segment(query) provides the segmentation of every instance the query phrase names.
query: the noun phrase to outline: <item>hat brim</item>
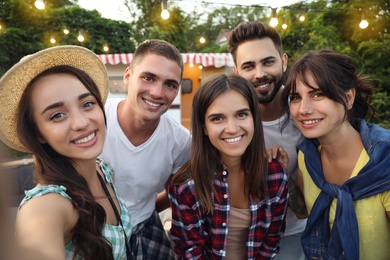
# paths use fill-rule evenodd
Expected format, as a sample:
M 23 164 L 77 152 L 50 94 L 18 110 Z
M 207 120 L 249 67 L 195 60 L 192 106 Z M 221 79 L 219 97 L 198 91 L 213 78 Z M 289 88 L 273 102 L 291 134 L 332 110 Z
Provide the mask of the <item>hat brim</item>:
M 3 143 L 16 150 L 24 152 L 30 152 L 19 140 L 17 133 L 17 113 L 20 99 L 25 89 L 32 79 L 44 71 L 50 68 L 61 65 L 68 65 L 80 69 L 89 75 L 98 87 L 103 103 L 106 101 L 108 94 L 108 76 L 106 68 L 101 60 L 95 53 L 84 47 L 69 45 L 64 45 L 45 49 L 25 57 L 6 72 L 0 80 L 0 138 Z

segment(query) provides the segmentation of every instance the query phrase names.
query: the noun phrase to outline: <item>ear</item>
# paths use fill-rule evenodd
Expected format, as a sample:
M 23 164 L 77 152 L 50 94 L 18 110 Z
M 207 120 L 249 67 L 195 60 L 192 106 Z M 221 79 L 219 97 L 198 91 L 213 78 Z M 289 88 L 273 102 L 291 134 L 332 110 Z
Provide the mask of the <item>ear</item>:
M 130 78 L 131 76 L 131 71 L 130 66 L 126 68 L 123 78 L 124 83 L 127 87 Z
M 288 60 L 288 55 L 285 53 L 283 53 L 282 58 L 282 64 L 283 72 L 286 72 L 287 68 Z
M 234 73 L 237 74 L 238 74 L 238 70 L 236 66 L 234 66 L 233 69 Z
M 208 135 L 207 130 L 208 129 L 204 128 L 204 133 L 207 137 Z
M 350 110 L 353 106 L 355 98 L 356 93 L 356 89 L 354 88 L 352 88 L 346 92 L 347 104 L 348 110 Z
M 38 136 L 38 139 L 41 144 L 43 144 L 47 143 L 47 142 L 42 136 Z

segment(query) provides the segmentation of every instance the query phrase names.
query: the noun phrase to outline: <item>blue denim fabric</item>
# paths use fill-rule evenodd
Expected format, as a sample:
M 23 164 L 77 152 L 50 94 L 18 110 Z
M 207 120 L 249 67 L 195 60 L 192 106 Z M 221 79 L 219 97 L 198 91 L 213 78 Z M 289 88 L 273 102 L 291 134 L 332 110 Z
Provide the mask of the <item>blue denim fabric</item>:
M 308 171 L 315 184 L 321 189 L 321 191 L 308 218 L 307 225 L 305 230 L 302 235 L 301 240 L 305 256 L 309 259 L 324 259 L 328 260 L 343 259 L 359 259 L 359 240 L 358 225 L 355 211 L 353 201 L 363 199 L 390 190 L 390 131 L 382 128 L 376 125 L 366 123 L 364 120 L 359 120 L 356 128 L 360 133 L 364 147 L 368 154 L 370 159 L 357 176 L 348 180 L 341 186 L 326 183 L 324 177 L 322 169 L 320 155 L 318 149 L 318 140 L 314 139 L 305 139 L 298 147 L 304 154 L 305 163 Z M 331 201 L 337 197 L 336 217 L 331 231 L 329 227 L 329 212 Z

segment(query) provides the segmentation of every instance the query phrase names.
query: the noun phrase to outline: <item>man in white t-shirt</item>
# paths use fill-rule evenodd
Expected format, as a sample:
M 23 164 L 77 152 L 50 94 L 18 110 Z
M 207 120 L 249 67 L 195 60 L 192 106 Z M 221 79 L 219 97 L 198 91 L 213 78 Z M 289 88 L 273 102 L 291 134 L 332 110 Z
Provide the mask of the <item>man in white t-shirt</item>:
M 147 40 L 139 45 L 134 53 L 131 65 L 126 69 L 123 80 L 128 89 L 127 99 L 118 100 L 109 100 L 105 106 L 107 121 L 107 133 L 105 143 L 101 157 L 111 165 L 115 171 L 115 185 L 119 195 L 124 200 L 132 218 L 134 228 L 130 240 L 130 246 L 134 259 L 174 259 L 174 253 L 157 213 L 169 207 L 169 202 L 165 188 L 173 174 L 189 159 L 190 147 L 190 134 L 188 130 L 165 113 L 171 105 L 179 91 L 184 66 L 181 55 L 175 46 L 165 41 L 159 40 Z
M 287 68 L 288 57 L 283 51 L 282 41 L 280 36 L 274 28 L 266 24 L 259 22 L 246 22 L 238 25 L 231 33 L 228 43 L 228 49 L 232 56 L 235 63 L 234 71 L 251 82 L 255 88 L 258 95 L 264 132 L 265 142 L 267 147 L 271 147 L 277 145 L 281 146 L 287 152 L 289 160 L 288 170 L 294 180 L 296 176 L 297 168 L 297 155 L 296 146 L 301 142 L 303 137 L 298 129 L 290 121 L 281 132 L 286 115 L 283 111 L 280 101 L 282 89 L 283 76 Z M 280 242 L 280 250 L 275 259 L 286 260 L 297 260 L 304 259 L 304 256 L 300 240 L 300 236 L 306 225 L 306 220 L 298 219 L 289 207 L 286 218 L 286 230 Z

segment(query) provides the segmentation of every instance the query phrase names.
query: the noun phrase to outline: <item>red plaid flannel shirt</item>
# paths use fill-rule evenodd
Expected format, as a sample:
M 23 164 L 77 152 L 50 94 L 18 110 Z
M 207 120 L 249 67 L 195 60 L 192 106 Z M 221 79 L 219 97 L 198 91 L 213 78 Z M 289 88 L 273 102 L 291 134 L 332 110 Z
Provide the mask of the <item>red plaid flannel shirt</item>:
M 182 185 L 176 186 L 170 185 L 168 191 L 172 209 L 172 219 L 171 238 L 175 245 L 175 251 L 178 255 L 180 259 L 224 259 L 226 251 L 226 242 L 228 230 L 229 210 L 229 200 L 230 196 L 227 181 L 228 173 L 226 169 L 214 179 L 214 186 L 216 191 L 223 202 L 219 204 L 213 193 L 214 209 L 213 214 L 209 215 L 204 215 L 196 194 L 193 179 Z M 251 222 L 248 237 L 246 242 L 247 252 L 247 259 L 271 259 L 275 256 L 279 249 L 279 242 L 285 230 L 285 217 L 287 208 L 288 194 L 288 178 L 282 166 L 277 161 L 272 161 L 268 166 L 268 183 L 269 199 L 264 199 L 257 203 L 250 198 L 250 204 Z

